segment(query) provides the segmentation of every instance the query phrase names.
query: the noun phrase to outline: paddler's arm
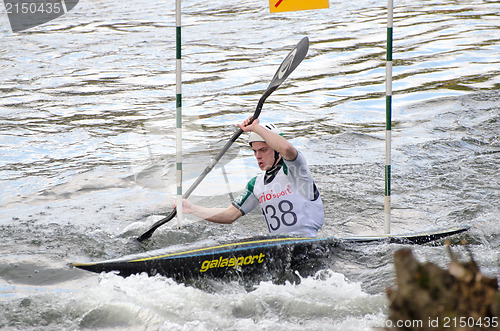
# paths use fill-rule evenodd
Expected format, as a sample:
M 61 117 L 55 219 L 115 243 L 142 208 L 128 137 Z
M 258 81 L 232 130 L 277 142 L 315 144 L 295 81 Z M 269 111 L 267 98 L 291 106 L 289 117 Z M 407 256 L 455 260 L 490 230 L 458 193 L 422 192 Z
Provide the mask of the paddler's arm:
M 237 124 L 243 131 L 248 132 L 254 132 L 263 138 L 268 146 L 279 153 L 285 160 L 295 160 L 297 156 L 298 152 L 293 145 L 289 142 L 283 137 L 271 131 L 264 127 L 259 124 L 259 119 L 255 119 L 249 126 L 248 123 L 250 121 L 251 117 L 250 117 L 241 124 Z
M 183 213 L 188 214 L 192 214 L 200 218 L 216 223 L 226 224 L 230 224 L 243 215 L 239 209 L 232 205 L 226 208 L 209 208 L 197 205 L 192 203 L 186 199 L 183 199 Z

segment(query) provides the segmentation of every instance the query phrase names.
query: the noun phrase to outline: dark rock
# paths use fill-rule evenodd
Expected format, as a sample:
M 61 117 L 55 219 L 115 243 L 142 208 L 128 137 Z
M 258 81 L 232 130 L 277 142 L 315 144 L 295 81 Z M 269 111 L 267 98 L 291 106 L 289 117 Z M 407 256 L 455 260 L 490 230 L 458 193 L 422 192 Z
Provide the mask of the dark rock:
M 397 330 L 500 330 L 500 293 L 497 279 L 484 276 L 480 271 L 474 259 L 470 255 L 470 261 L 464 262 L 459 262 L 448 247 L 452 260 L 447 271 L 442 269 L 434 263 L 418 263 L 410 249 L 401 249 L 394 254 L 394 262 L 397 280 L 397 289 L 387 288 L 387 293 L 390 304 L 390 311 L 386 325 L 392 327 L 387 329 Z

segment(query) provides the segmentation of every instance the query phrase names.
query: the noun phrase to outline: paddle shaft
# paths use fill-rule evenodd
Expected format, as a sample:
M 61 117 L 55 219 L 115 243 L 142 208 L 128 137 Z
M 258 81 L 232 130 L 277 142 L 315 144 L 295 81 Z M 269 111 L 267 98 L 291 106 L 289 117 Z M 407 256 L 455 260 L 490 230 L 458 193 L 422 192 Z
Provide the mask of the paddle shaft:
M 307 53 L 309 45 L 309 41 L 307 37 L 304 37 L 282 62 L 266 90 L 260 99 L 251 120 L 249 124 L 259 117 L 264 103 L 265 101 L 303 60 Z M 230 139 L 219 153 L 205 169 L 202 173 L 186 192 L 182 197 L 186 200 L 196 188 L 214 167 L 231 146 L 244 131 L 240 128 Z M 175 207 L 170 214 L 164 218 L 158 221 L 146 232 L 136 239 L 141 242 L 146 239 L 150 238 L 157 228 L 173 219 L 177 212 Z
M 183 199 L 187 199 L 191 194 L 204 179 L 212 170 L 231 146 L 239 137 L 244 131 L 240 128 L 233 135 L 216 157 L 212 161 L 203 171 L 202 173 L 183 195 Z M 151 237 L 154 232 L 157 228 L 170 221 L 176 216 L 177 212 L 176 208 L 174 208 L 171 213 L 167 216 L 158 221 L 146 232 L 136 239 L 141 242 Z M 249 124 L 260 115 L 261 109 L 266 97 L 270 95 L 270 93 L 265 93 L 259 102 L 259 104 L 252 118 L 252 120 Z
M 231 146 L 244 131 L 240 129 L 236 132 L 235 132 L 231 138 L 219 153 L 205 169 L 202 173 L 183 195 L 183 199 L 187 199 L 191 194 L 210 172 Z M 173 219 L 176 215 L 177 211 L 175 207 L 170 214 L 164 218 L 158 221 L 146 232 L 136 239 L 141 242 L 146 239 L 150 238 L 154 231 L 159 227 Z

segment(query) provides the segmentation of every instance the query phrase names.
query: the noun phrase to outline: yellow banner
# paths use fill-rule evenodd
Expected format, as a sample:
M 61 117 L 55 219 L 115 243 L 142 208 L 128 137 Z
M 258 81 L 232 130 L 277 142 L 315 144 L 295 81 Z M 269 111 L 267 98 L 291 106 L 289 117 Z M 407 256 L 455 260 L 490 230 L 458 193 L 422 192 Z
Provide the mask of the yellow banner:
M 269 0 L 270 13 L 280 12 L 293 11 L 329 8 L 329 0 Z

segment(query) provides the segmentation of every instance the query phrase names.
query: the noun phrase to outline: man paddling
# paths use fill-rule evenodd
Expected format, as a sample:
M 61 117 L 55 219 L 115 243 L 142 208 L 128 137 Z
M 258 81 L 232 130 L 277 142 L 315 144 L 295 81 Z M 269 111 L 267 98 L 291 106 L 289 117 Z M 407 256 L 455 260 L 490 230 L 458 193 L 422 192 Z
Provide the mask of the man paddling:
M 249 143 L 254 153 L 260 169 L 266 172 L 251 179 L 248 183 L 243 193 L 233 201 L 231 205 L 226 208 L 208 208 L 193 204 L 187 200 L 183 200 L 183 212 L 217 223 L 230 224 L 240 217 L 250 212 L 259 204 L 265 218 L 270 234 L 292 234 L 311 237 L 316 236 L 324 221 L 323 207 L 320 195 L 303 155 L 297 151 L 293 145 L 283 138 L 281 132 L 273 125 L 261 126 L 258 119 L 251 122 L 251 117 L 238 125 L 244 132 L 250 132 Z

